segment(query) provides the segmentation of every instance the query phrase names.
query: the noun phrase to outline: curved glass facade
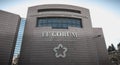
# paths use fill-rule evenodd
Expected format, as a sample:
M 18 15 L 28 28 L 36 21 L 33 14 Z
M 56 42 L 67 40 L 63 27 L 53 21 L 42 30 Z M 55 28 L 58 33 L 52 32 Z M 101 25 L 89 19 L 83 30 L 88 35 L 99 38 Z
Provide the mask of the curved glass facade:
M 73 18 L 57 17 L 46 17 L 42 18 L 38 18 L 37 21 L 37 27 L 52 27 L 52 29 L 68 29 L 68 27 L 75 27 L 82 28 L 82 23 L 81 19 Z

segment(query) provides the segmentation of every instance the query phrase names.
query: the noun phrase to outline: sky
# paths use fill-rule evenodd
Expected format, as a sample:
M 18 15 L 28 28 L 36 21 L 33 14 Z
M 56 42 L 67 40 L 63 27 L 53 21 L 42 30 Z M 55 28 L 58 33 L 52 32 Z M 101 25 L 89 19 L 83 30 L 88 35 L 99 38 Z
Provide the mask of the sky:
M 91 19 L 92 23 L 92 26 L 95 27 L 102 28 L 103 30 L 104 35 L 107 47 L 112 44 L 114 44 L 115 47 L 117 47 L 117 45 L 120 41 L 120 28 L 119 30 L 120 26 L 120 0 L 0 0 L 0 10 L 2 10 L 17 14 L 21 16 L 22 18 L 26 18 L 28 7 L 40 5 L 45 4 L 65 4 L 78 6 L 86 8 L 90 10 Z

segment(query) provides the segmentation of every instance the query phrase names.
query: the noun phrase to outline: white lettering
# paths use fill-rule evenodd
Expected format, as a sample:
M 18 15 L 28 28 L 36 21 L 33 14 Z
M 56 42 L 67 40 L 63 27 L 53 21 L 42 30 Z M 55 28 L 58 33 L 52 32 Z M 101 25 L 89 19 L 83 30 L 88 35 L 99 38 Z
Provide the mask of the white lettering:
M 56 36 L 61 36 L 66 37 L 70 36 L 73 37 L 77 37 L 77 33 L 75 32 L 62 32 L 56 31 L 58 32 L 54 31 L 56 32 L 42 32 L 41 36 L 43 37 Z

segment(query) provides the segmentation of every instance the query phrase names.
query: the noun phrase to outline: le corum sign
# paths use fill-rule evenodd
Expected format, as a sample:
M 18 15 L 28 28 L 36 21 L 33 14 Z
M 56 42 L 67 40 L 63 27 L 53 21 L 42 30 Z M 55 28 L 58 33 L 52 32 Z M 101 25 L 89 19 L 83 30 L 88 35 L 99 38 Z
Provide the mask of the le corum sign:
M 56 36 L 61 37 L 77 37 L 79 35 L 75 32 L 66 32 L 56 31 L 52 31 L 50 32 L 43 32 L 42 31 L 41 36 L 44 37 Z

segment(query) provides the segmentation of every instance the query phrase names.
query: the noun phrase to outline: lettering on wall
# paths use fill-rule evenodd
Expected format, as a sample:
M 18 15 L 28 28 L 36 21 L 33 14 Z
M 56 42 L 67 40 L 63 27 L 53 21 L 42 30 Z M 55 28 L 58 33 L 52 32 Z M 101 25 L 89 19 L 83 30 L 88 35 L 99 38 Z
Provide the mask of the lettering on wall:
M 41 36 L 44 37 L 56 36 L 69 37 L 77 37 L 77 33 L 75 32 L 65 32 L 53 31 L 55 32 L 51 31 L 53 32 L 42 32 Z

